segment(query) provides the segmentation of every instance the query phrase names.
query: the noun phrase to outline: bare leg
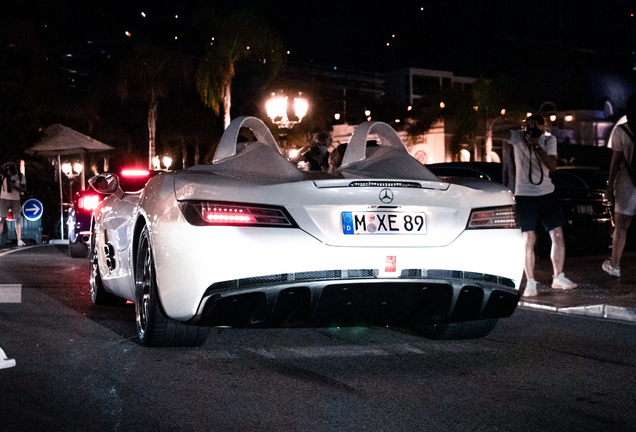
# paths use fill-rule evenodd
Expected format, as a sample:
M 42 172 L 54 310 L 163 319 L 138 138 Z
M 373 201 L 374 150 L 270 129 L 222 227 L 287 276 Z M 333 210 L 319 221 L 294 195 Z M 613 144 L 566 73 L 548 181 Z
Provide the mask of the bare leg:
M 632 217 L 631 216 L 616 212 L 615 215 L 615 228 L 613 234 L 612 249 L 611 264 L 613 268 L 620 268 L 620 265 L 624 248 L 626 243 L 626 239 L 627 231 L 631 223 Z
M 556 276 L 563 272 L 564 263 L 565 257 L 565 245 L 563 235 L 563 231 L 561 227 L 557 227 L 549 232 L 551 239 L 552 244 L 551 247 L 551 258 L 553 266 L 554 276 Z
M 523 232 L 523 236 L 525 248 L 525 266 L 524 268 L 527 280 L 533 279 L 534 281 L 535 277 L 534 272 L 535 262 L 535 258 L 534 247 L 536 240 L 536 233 L 533 231 L 526 231 L 528 232 Z
M 16 241 L 19 243 L 21 240 L 21 219 L 14 219 L 15 224 L 16 236 Z

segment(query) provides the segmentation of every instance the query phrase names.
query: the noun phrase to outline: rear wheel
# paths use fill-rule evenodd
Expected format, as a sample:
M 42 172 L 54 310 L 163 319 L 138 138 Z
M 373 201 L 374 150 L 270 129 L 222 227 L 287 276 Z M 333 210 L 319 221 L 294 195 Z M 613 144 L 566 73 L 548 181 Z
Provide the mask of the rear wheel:
M 107 292 L 104 288 L 99 270 L 97 242 L 94 233 L 91 237 L 91 247 L 89 256 L 89 260 L 91 264 L 90 275 L 90 287 L 91 299 L 94 304 L 98 305 L 117 306 L 125 304 L 126 300 Z
M 154 260 L 147 225 L 140 235 L 135 267 L 135 302 L 137 334 L 142 345 L 156 347 L 172 347 L 199 346 L 206 342 L 209 331 L 208 327 L 194 326 L 168 318 L 164 312 L 159 300 L 156 279 Z
M 69 241 L 69 253 L 72 258 L 86 258 L 88 255 L 88 248 L 85 243 L 78 239 L 78 241 L 74 242 Z
M 444 340 L 475 339 L 485 337 L 493 330 L 497 323 L 498 319 L 485 319 L 487 320 L 469 321 L 455 323 L 433 324 L 417 328 L 415 331 L 424 336 L 431 339 Z

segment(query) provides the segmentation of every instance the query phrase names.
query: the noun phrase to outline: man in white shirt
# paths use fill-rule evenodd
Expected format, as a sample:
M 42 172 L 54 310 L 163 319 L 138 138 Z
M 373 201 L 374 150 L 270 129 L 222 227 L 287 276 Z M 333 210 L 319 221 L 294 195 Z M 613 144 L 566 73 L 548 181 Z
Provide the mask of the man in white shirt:
M 517 220 L 522 230 L 525 246 L 525 273 L 528 280 L 523 296 L 537 296 L 536 283 L 534 274 L 535 258 L 534 247 L 536 240 L 536 226 L 540 220 L 552 241 L 551 257 L 554 274 L 551 287 L 555 289 L 571 289 L 578 286 L 564 276 L 563 270 L 565 257 L 565 246 L 562 227 L 565 223 L 559 199 L 554 192 L 555 187 L 548 174 L 556 168 L 557 160 L 557 143 L 555 137 L 544 132 L 545 121 L 542 116 L 535 114 L 527 118 L 525 132 L 515 133 L 510 141 L 514 151 L 515 181 L 514 190 L 516 205 Z
M 17 243 L 19 247 L 25 245 L 21 238 L 21 211 L 20 194 L 26 191 L 26 179 L 24 175 L 18 171 L 16 164 L 13 162 L 9 162 L 2 165 L 0 168 L 2 180 L 2 187 L 0 193 L 0 234 L 2 233 L 9 208 L 12 212 L 15 225 Z

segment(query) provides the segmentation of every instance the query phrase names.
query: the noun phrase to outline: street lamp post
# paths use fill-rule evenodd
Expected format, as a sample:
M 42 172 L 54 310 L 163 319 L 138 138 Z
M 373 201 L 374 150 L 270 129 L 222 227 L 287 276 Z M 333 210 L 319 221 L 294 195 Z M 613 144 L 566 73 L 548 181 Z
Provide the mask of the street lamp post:
M 62 164 L 61 169 L 64 174 L 69 178 L 69 205 L 73 199 L 73 180 L 79 175 L 83 173 L 83 164 L 77 162 L 73 164 L 67 162 Z M 60 237 L 63 241 L 64 238 L 64 230 L 63 207 L 63 203 L 61 203 L 61 214 Z M 60 179 L 61 182 L 61 176 Z
M 287 114 L 288 108 L 288 97 L 283 95 L 282 93 L 272 93 L 271 98 L 267 101 L 266 106 L 267 115 L 279 128 L 279 138 L 286 154 L 288 152 L 286 139 L 287 137 L 287 130 L 291 129 L 296 124 L 300 123 L 307 113 L 308 107 L 308 103 L 305 98 L 300 97 L 294 98 L 294 116 L 291 120 Z

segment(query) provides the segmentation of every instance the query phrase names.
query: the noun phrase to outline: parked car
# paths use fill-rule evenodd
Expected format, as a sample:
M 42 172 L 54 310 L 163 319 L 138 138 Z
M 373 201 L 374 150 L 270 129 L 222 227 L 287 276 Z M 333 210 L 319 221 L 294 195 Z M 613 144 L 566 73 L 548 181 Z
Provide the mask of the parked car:
M 91 298 L 96 304 L 134 302 L 138 340 L 145 346 L 195 346 L 205 342 L 209 327 L 314 327 L 379 325 L 409 328 L 438 339 L 473 338 L 488 335 L 499 318 L 510 316 L 517 306 L 523 267 L 522 235 L 513 218 L 513 196 L 503 186 L 490 182 L 469 179 L 462 185 L 442 181 L 410 155 L 394 130 L 383 122 L 367 122 L 355 128 L 337 174 L 300 170 L 282 155 L 266 124 L 255 117 L 239 117 L 230 124 L 219 143 L 212 164 L 195 166 L 183 171 L 162 173 L 150 179 L 140 194 L 123 193 L 117 175 L 102 174 L 88 181 L 98 192 L 109 195 L 95 209 L 91 253 Z M 242 127 L 250 127 L 258 142 L 236 142 Z M 367 148 L 366 141 L 369 134 L 378 134 L 383 145 Z
M 105 196 L 97 192 L 92 188 L 76 193 L 68 209 L 68 215 L 67 222 L 69 245 L 69 253 L 72 258 L 87 258 L 89 249 L 91 232 L 91 222 L 93 211 Z M 129 192 L 138 192 L 143 188 L 148 179 L 157 173 L 156 171 L 150 171 L 146 169 L 129 168 L 121 171 L 120 176 L 122 190 Z
M 602 168 L 592 167 L 586 167 L 560 166 L 549 175 L 555 185 L 555 192 L 560 198 L 563 212 L 566 219 L 566 224 L 563 228 L 566 245 L 566 249 L 570 252 L 592 249 L 603 249 L 610 246 L 613 228 L 611 214 L 612 206 L 605 195 L 608 172 Z M 447 177 L 466 177 L 487 179 L 498 183 L 502 182 L 502 167 L 500 163 L 477 162 L 450 162 L 426 165 L 429 169 L 437 175 Z M 540 224 L 537 228 L 537 252 L 543 256 L 548 256 L 551 243 L 548 235 Z

